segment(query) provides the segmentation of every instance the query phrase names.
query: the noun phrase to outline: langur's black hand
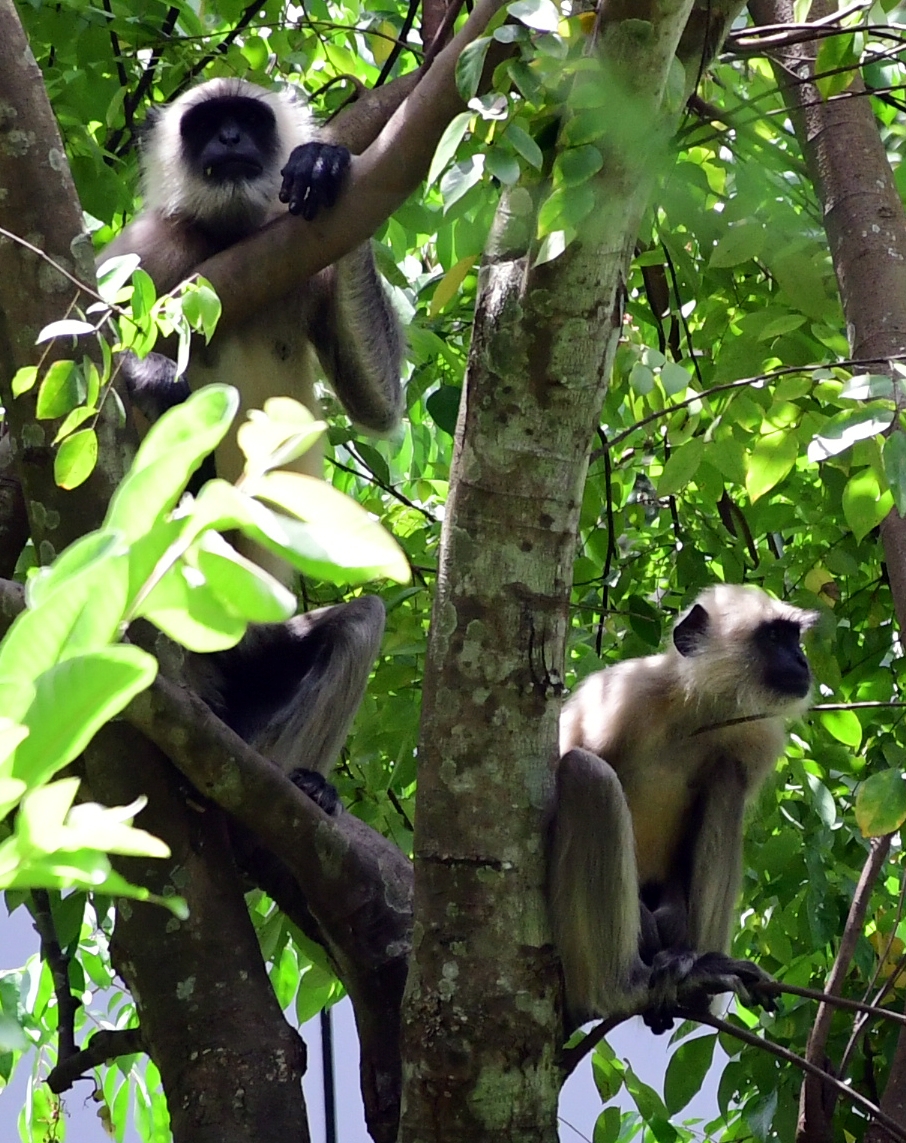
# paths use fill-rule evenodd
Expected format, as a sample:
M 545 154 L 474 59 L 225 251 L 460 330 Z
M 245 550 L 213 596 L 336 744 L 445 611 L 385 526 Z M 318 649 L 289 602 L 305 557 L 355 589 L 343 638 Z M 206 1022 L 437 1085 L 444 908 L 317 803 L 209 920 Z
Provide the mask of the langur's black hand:
M 296 768 L 288 775 L 291 781 L 326 813 L 331 816 L 336 816 L 340 806 L 339 798 L 336 788 L 319 773 L 315 771 L 302 768 Z
M 652 1007 L 643 1014 L 644 1022 L 657 1034 L 672 1028 L 676 1009 L 682 1009 L 685 1013 L 708 1012 L 711 997 L 721 993 L 734 992 L 747 1007 L 761 1006 L 769 1012 L 777 1009 L 776 995 L 764 987 L 774 983 L 772 978 L 753 962 L 735 959 L 721 953 L 698 954 L 682 951 L 666 950 L 655 955 L 651 978 Z
M 339 194 L 350 164 L 350 153 L 346 147 L 319 142 L 309 142 L 296 147 L 291 153 L 286 165 L 282 170 L 283 181 L 279 194 L 280 201 L 287 204 L 291 213 L 302 216 L 307 221 L 314 219 L 319 211 L 333 206 Z

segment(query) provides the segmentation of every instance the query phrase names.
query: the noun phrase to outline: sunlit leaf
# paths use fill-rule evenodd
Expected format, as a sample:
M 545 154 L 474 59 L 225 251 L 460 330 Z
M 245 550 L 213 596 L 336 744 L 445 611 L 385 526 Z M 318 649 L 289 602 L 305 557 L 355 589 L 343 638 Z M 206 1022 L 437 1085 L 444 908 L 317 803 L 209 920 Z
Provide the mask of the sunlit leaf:
M 94 470 L 98 455 L 98 440 L 94 429 L 86 429 L 73 433 L 61 442 L 54 459 L 54 477 L 57 484 L 64 489 L 73 489 L 85 482 Z
M 746 458 L 746 489 L 753 502 L 772 489 L 784 479 L 793 467 L 799 454 L 799 446 L 795 434 L 783 431 L 760 435 Z
M 856 714 L 849 710 L 829 710 L 820 712 L 821 721 L 827 730 L 839 741 L 853 748 L 858 748 L 862 738 L 862 726 Z
M 849 479 L 843 492 L 842 506 L 846 520 L 858 540 L 863 538 L 887 516 L 893 506 L 893 496 L 889 490 L 881 489 L 878 477 L 873 469 L 867 468 L 857 473 Z
M 864 837 L 878 836 L 895 831 L 906 821 L 906 782 L 902 771 L 898 769 L 887 769 L 872 775 L 858 787 L 855 808 L 856 820 Z

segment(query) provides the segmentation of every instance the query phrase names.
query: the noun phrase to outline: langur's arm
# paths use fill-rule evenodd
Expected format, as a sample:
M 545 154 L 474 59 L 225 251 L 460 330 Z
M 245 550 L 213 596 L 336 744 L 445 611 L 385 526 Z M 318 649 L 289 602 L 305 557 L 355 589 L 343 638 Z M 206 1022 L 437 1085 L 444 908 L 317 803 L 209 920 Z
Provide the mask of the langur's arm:
M 323 368 L 336 394 L 354 422 L 376 433 L 384 433 L 393 429 L 402 414 L 403 396 L 400 378 L 403 346 L 400 324 L 377 274 L 370 243 L 365 243 L 322 272 L 319 285 L 324 289 L 324 302 L 317 318 L 311 325 L 311 336 Z
M 197 266 L 215 253 L 218 247 L 195 225 L 174 220 L 164 220 L 153 213 L 138 215 L 101 253 L 97 260 L 99 264 L 112 257 L 129 253 L 139 254 L 142 267 L 151 277 L 159 295 L 171 290 L 193 273 Z
M 345 603 L 311 612 L 279 624 L 253 625 L 239 646 L 227 652 L 192 657 L 188 682 L 215 712 L 245 740 L 289 774 L 299 770 L 326 775 L 343 745 L 363 694 L 380 645 L 385 615 L 383 604 L 377 597 L 363 596 Z
M 631 1010 L 645 994 L 648 973 L 639 956 L 640 904 L 631 815 L 620 783 L 613 769 L 593 753 L 575 748 L 562 756 L 557 769 L 555 800 L 550 825 L 548 865 L 548 898 L 553 930 L 564 973 L 568 1022 L 572 1027 L 593 1016 Z

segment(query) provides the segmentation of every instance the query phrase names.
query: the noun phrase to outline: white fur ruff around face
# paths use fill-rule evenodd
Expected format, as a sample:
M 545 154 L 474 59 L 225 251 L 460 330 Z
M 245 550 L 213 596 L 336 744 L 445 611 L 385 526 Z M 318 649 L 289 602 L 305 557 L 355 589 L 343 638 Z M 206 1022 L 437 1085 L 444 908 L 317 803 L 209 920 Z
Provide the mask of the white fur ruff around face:
M 709 616 L 709 628 L 706 640 L 707 654 L 683 656 L 669 650 L 688 702 L 694 706 L 717 706 L 726 711 L 735 707 L 737 717 L 753 716 L 761 713 L 792 718 L 804 713 L 810 703 L 810 694 L 803 697 L 779 694 L 764 687 L 755 661 L 751 634 L 762 624 L 777 620 L 792 622 L 803 632 L 812 627 L 819 617 L 817 612 L 804 610 L 770 596 L 757 587 L 731 584 L 718 584 L 706 589 L 696 598 L 694 606 L 702 606 Z M 688 614 L 686 610 L 677 621 L 678 626 Z M 746 670 L 750 658 L 752 669 Z
M 142 182 L 145 209 L 167 218 L 183 217 L 203 224 L 209 219 L 219 225 L 231 217 L 255 230 L 277 213 L 286 212 L 278 200 L 282 169 L 294 147 L 316 139 L 317 133 L 309 108 L 291 87 L 272 92 L 241 79 L 218 78 L 192 88 L 166 107 L 148 129 L 143 145 Z M 273 162 L 257 178 L 231 181 L 216 185 L 189 169 L 185 160 L 180 133 L 180 122 L 186 111 L 206 101 L 222 97 L 242 97 L 264 101 L 274 114 L 279 151 Z

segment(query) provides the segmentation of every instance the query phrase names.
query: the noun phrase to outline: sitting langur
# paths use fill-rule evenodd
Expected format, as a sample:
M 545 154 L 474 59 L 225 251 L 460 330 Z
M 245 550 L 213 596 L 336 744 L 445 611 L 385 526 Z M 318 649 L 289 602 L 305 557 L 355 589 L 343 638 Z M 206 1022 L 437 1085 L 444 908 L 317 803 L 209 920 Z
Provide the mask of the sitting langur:
M 100 258 L 135 252 L 160 293 L 173 288 L 205 261 L 288 211 L 309 221 L 336 201 L 350 162 L 348 149 L 321 141 L 308 109 L 288 91 L 272 92 L 238 79 L 214 79 L 190 90 L 150 118 L 142 144 L 143 209 Z M 272 395 L 291 395 L 314 411 L 315 357 L 354 422 L 379 434 L 392 429 L 402 413 L 401 368 L 402 340 L 399 323 L 377 276 L 370 244 L 366 243 L 234 328 L 217 333 L 209 346 L 194 350 L 186 381 L 176 376 L 175 362 L 158 353 L 142 361 L 124 354 L 123 370 L 134 404 L 152 422 L 197 387 L 216 380 L 237 387 L 244 409 L 259 407 Z M 384 613 L 380 600 L 364 598 L 277 624 L 254 627 L 235 651 L 191 659 L 188 673 L 200 696 L 245 739 L 291 771 L 299 768 L 325 775 L 341 746 L 360 700 L 383 633 Z M 217 474 L 234 482 L 243 466 L 234 432 L 216 452 Z M 295 462 L 296 469 L 320 477 L 322 460 L 318 446 Z
M 721 585 L 706 589 L 674 625 L 670 649 L 661 654 L 629 660 L 589 676 L 564 706 L 560 726 L 560 750 L 549 854 L 549 895 L 553 929 L 563 968 L 568 1022 L 571 1028 L 592 1017 L 644 1010 L 654 1031 L 671 1027 L 671 1006 L 699 1007 L 715 992 L 733 990 L 749 1000 L 758 998 L 758 985 L 768 979 L 755 965 L 726 956 L 741 874 L 744 809 L 784 750 L 786 721 L 806 711 L 811 689 L 811 674 L 799 641 L 818 616 L 773 599 L 757 588 Z

